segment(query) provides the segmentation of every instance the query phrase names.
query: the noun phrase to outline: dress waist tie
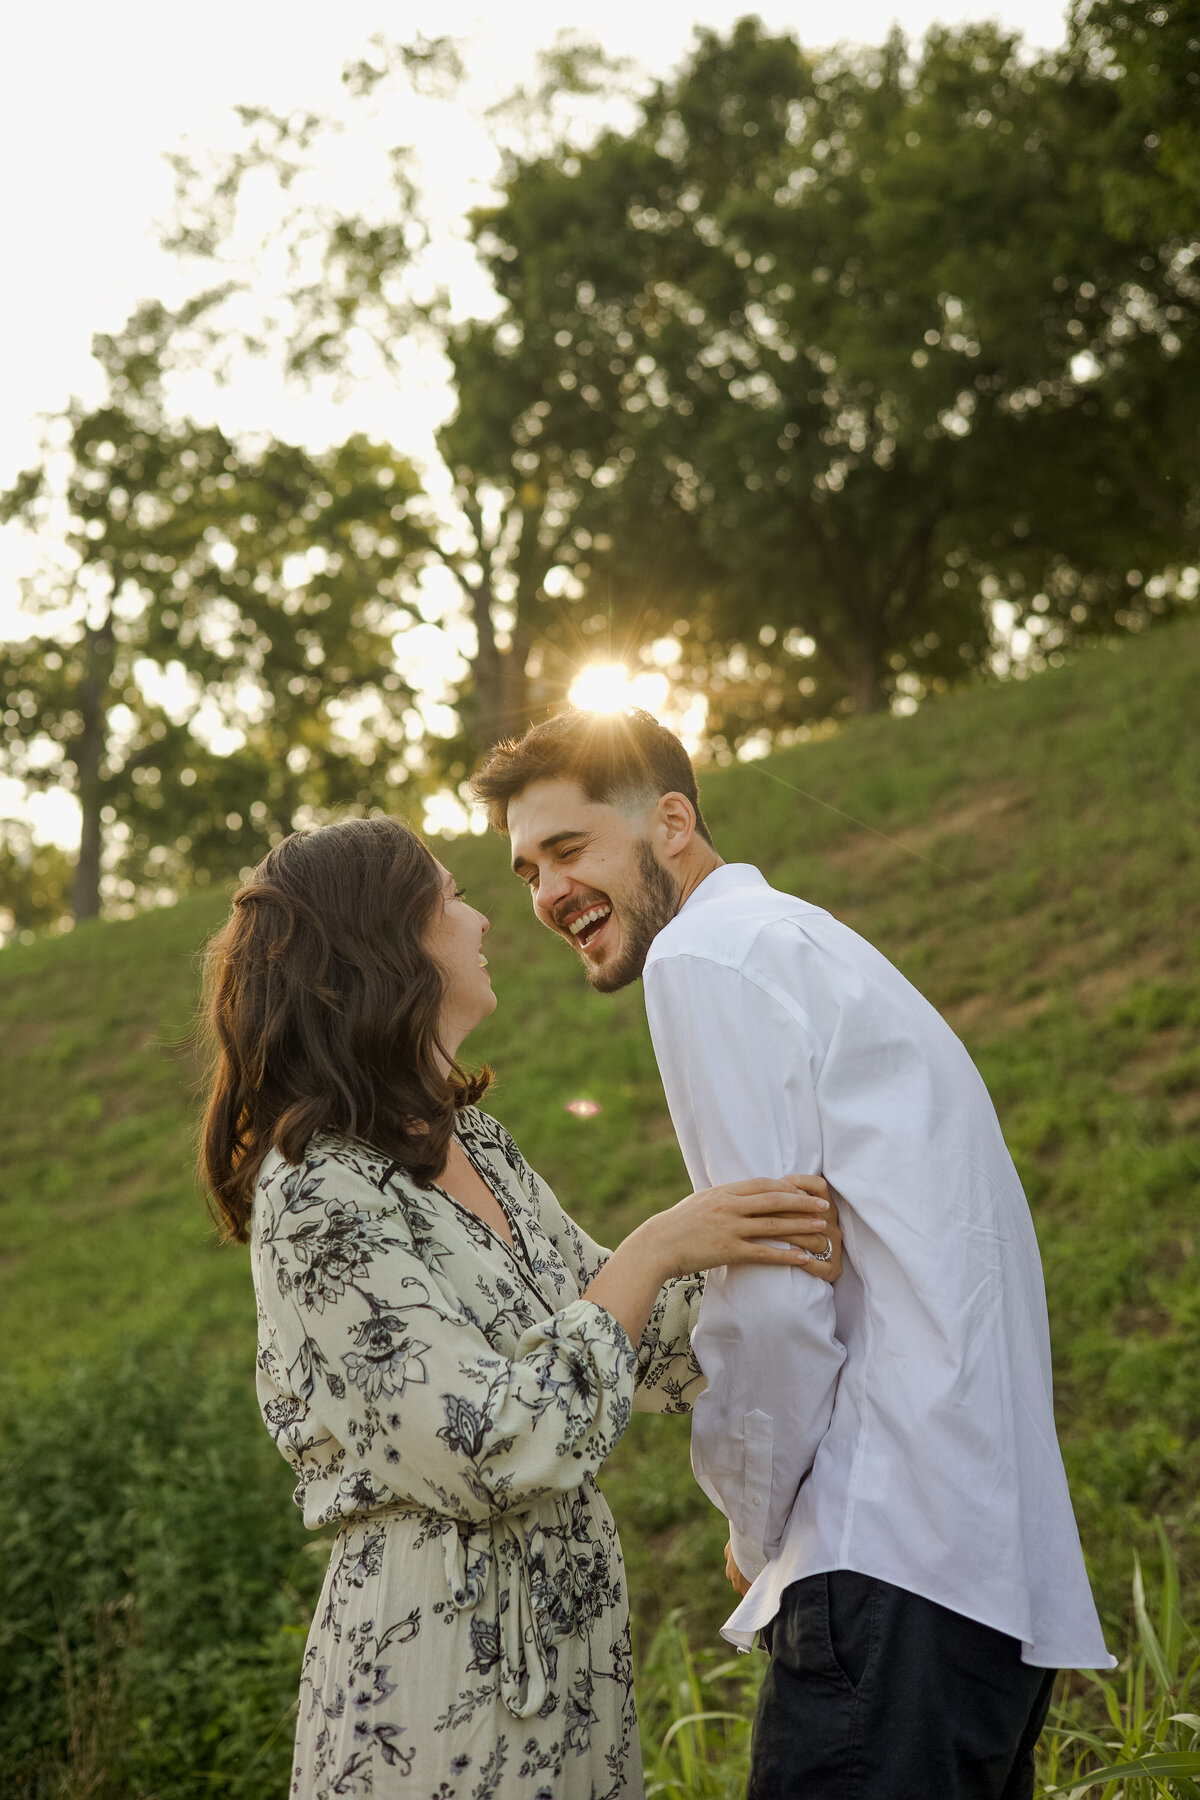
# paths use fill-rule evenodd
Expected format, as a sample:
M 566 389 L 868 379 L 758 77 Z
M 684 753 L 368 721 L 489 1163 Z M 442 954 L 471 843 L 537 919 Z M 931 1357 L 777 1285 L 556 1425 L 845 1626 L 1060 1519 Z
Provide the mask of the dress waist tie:
M 570 1510 L 559 1501 L 554 1507 L 560 1518 L 548 1531 L 536 1513 L 499 1517 L 480 1523 L 450 1525 L 444 1550 L 447 1585 L 452 1604 L 459 1610 L 477 1615 L 471 1620 L 472 1671 L 485 1674 L 497 1666 L 501 1698 L 512 1716 L 523 1719 L 540 1712 L 555 1677 L 558 1651 L 552 1639 L 572 1628 L 585 1572 L 570 1551 Z M 482 1607 L 493 1577 L 494 1606 Z

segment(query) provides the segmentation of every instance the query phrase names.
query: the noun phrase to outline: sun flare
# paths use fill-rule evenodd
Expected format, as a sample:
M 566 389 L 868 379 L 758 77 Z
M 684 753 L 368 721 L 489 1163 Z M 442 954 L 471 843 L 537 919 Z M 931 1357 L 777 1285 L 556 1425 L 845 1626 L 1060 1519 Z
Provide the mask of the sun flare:
M 582 710 L 612 714 L 632 707 L 640 707 L 657 714 L 666 699 L 669 685 L 666 677 L 657 672 L 645 671 L 631 677 L 624 663 L 590 665 L 579 672 L 568 693 L 570 704 Z

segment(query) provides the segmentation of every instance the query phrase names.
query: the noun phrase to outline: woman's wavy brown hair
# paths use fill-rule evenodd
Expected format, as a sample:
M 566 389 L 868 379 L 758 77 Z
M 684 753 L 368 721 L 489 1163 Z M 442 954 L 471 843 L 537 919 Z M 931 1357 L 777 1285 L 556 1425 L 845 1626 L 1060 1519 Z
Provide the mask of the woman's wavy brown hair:
M 489 1069 L 470 1076 L 443 1054 L 437 1037 L 446 979 L 424 944 L 443 891 L 443 879 L 431 853 L 415 832 L 396 819 L 352 819 L 291 835 L 273 848 L 234 896 L 231 918 L 207 947 L 202 1029 L 210 1044 L 212 1063 L 199 1166 L 226 1239 L 246 1242 L 256 1177 L 271 1147 L 296 1165 L 313 1133 L 324 1128 L 364 1139 L 404 1166 L 421 1185 L 429 1186 L 444 1166 L 457 1110 L 478 1100 L 490 1082 Z

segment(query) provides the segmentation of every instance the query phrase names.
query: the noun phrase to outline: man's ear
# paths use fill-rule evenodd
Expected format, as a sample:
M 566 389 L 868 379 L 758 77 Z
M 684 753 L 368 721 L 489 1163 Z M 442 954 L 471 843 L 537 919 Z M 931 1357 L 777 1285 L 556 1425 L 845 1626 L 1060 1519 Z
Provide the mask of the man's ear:
M 687 851 L 693 843 L 696 829 L 696 812 L 690 800 L 681 792 L 670 792 L 660 797 L 655 808 L 655 823 L 662 851 L 665 856 L 673 858 Z

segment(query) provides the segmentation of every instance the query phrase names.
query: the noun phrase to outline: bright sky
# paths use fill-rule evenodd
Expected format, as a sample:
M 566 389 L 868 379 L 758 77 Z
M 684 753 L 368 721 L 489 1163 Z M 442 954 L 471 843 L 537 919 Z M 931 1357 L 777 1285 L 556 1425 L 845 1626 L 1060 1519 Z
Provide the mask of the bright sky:
M 178 293 L 178 268 L 157 246 L 155 224 L 169 209 L 172 179 L 162 156 L 186 138 L 196 147 L 232 142 L 231 109 L 238 102 L 326 111 L 338 102 L 340 69 L 379 31 L 396 40 L 450 33 L 464 42 L 470 78 L 463 117 L 427 114 L 427 140 L 416 145 L 447 220 L 460 215 L 489 166 L 488 146 L 477 121 L 482 109 L 529 77 L 534 56 L 563 30 L 576 32 L 658 74 L 679 60 L 699 23 L 723 29 L 750 10 L 814 48 L 841 39 L 878 43 L 894 21 L 915 38 L 936 20 L 954 24 L 991 15 L 1041 48 L 1060 43 L 1064 30 L 1061 0 L 840 0 L 741 0 L 608 0 L 599 8 L 528 0 L 483 10 L 468 0 L 287 0 L 211 0 L 201 9 L 172 0 L 126 0 L 107 8 L 89 0 L 57 0 L 50 6 L 7 6 L 0 21 L 0 167 L 4 167 L 8 275 L 0 288 L 0 340 L 6 352 L 0 411 L 0 486 L 36 458 L 40 415 L 60 409 L 72 395 L 97 396 L 91 333 L 118 327 L 141 298 Z M 321 442 L 357 429 L 376 430 L 419 457 L 448 399 L 436 363 L 413 369 L 411 386 L 359 395 L 341 411 L 245 385 L 222 402 L 222 422 L 231 428 L 257 426 Z M 20 556 L 10 534 L 0 533 L 0 636 L 21 631 L 14 580 Z M 457 277 L 461 304 L 483 303 L 461 263 Z
M 6 170 L 5 205 L 10 274 L 0 290 L 0 338 L 7 350 L 0 421 L 0 481 L 7 480 L 35 449 L 34 415 L 91 386 L 90 334 L 120 324 L 137 301 L 171 285 L 175 269 L 155 243 L 154 222 L 170 205 L 170 176 L 161 157 L 186 137 L 199 144 L 228 142 L 230 110 L 237 101 L 321 108 L 337 95 L 340 69 L 380 29 L 397 38 L 449 32 L 466 40 L 475 93 L 484 104 L 526 78 L 534 54 L 562 29 L 583 31 L 656 73 L 678 61 L 698 23 L 725 28 L 747 10 L 817 46 L 838 37 L 879 42 L 894 20 L 915 37 L 936 19 L 954 23 L 990 14 L 1042 46 L 1062 39 L 1064 10 L 1058 0 L 845 0 L 766 0 L 756 9 L 744 0 L 611 0 L 597 8 L 525 0 L 484 11 L 461 0 L 392 4 L 382 0 L 287 0 L 211 0 L 200 10 L 175 0 L 126 0 L 112 8 L 88 0 L 58 0 L 50 6 L 5 7 L 0 29 L 0 166 Z M 457 148 L 459 168 L 443 170 L 448 198 L 479 169 L 474 130 L 466 129 Z

